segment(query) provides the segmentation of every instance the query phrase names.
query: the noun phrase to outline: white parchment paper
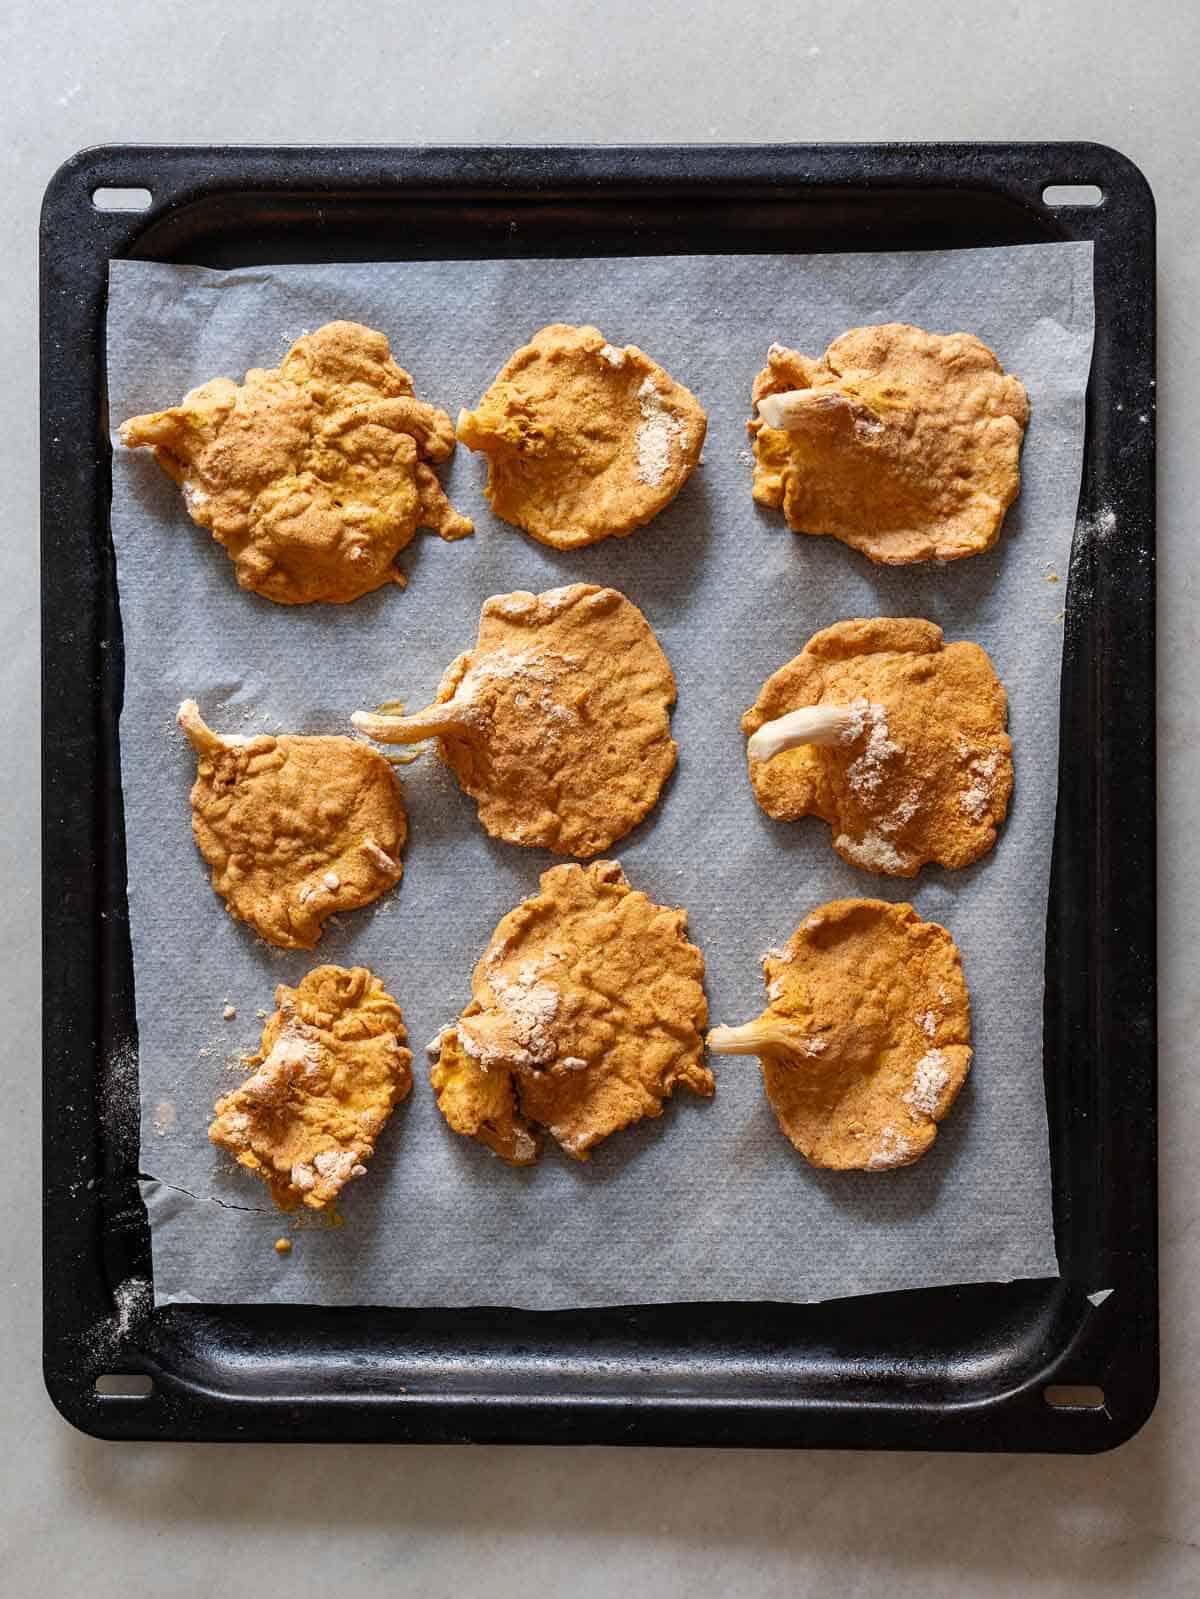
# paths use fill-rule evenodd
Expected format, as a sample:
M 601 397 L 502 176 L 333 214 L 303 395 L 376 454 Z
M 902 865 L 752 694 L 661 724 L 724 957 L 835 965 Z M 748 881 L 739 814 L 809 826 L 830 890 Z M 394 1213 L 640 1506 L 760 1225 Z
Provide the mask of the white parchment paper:
M 671 508 L 632 538 L 560 555 L 493 518 L 481 493 L 485 464 L 462 449 L 442 476 L 454 503 L 477 521 L 475 537 L 449 546 L 424 533 L 399 558 L 411 582 L 342 607 L 282 608 L 238 590 L 227 556 L 187 518 L 178 492 L 149 457 L 114 446 L 112 519 L 127 659 L 121 744 L 140 1055 L 142 1187 L 151 1219 L 156 1300 L 556 1307 L 725 1299 L 806 1300 L 939 1284 L 1055 1273 L 1042 1071 L 1043 937 L 1056 782 L 1057 714 L 1065 580 L 1078 490 L 1093 320 L 1090 244 L 908 254 L 426 262 L 214 271 L 119 260 L 110 271 L 108 366 L 111 423 L 166 405 L 206 378 L 275 363 L 299 333 L 339 316 L 384 329 L 422 397 L 454 411 L 476 400 L 511 350 L 547 321 L 596 322 L 613 343 L 637 342 L 698 394 L 710 417 L 704 463 Z M 712 1021 L 741 1022 L 764 1004 L 759 958 L 820 901 L 851 894 L 906 900 L 954 933 L 973 999 L 975 1067 L 933 1150 L 917 1167 L 884 1174 L 824 1174 L 806 1167 L 776 1128 L 753 1060 L 720 1059 L 712 1102 L 680 1093 L 662 1118 L 612 1138 L 584 1165 L 549 1147 L 537 1167 L 517 1172 L 446 1129 L 433 1103 L 422 1045 L 468 1001 L 470 971 L 499 917 L 535 886 L 551 857 L 489 840 L 447 770 L 430 756 L 402 773 L 411 832 L 398 892 L 328 928 L 316 955 L 270 950 L 224 912 L 191 839 L 187 798 L 195 763 L 172 718 L 189 694 L 217 730 L 349 732 L 349 712 L 391 697 L 426 704 L 448 660 L 474 640 L 480 602 L 494 592 L 544 589 L 576 579 L 617 586 L 646 612 L 677 673 L 679 768 L 650 819 L 610 852 L 651 898 L 688 907 L 692 937 L 705 953 Z M 993 553 L 952 565 L 880 570 L 835 541 L 800 538 L 752 503 L 745 428 L 751 380 L 775 339 L 815 355 L 848 326 L 891 319 L 979 334 L 1026 384 L 1032 403 L 1020 498 Z M 837 860 L 824 823 L 774 824 L 753 803 L 738 720 L 764 678 L 831 621 L 869 614 L 922 615 L 988 649 L 1009 693 L 1016 771 L 1015 801 L 995 852 L 966 872 L 926 869 L 912 883 L 873 877 Z M 238 1080 L 237 1054 L 253 1046 L 276 987 L 321 961 L 370 965 L 402 1003 L 415 1053 L 415 1089 L 382 1136 L 368 1176 L 345 1192 L 342 1227 L 280 1217 L 259 1185 L 206 1142 L 212 1102 Z M 271 1249 L 282 1232 L 296 1242 L 287 1258 Z

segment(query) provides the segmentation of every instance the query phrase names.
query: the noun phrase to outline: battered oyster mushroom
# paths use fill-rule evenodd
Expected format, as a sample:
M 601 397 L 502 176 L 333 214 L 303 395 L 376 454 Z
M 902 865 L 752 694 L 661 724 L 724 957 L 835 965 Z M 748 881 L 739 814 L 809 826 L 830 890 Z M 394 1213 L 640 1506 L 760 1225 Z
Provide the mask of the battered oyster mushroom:
M 276 946 L 311 949 L 317 944 L 326 917 L 371 903 L 399 881 L 407 823 L 399 785 L 385 758 L 356 740 L 337 736 L 259 735 L 247 738 L 216 735 L 203 721 L 194 700 L 182 703 L 176 718 L 199 757 L 191 799 L 193 835 L 211 870 L 213 887 L 234 917 L 249 923 L 261 937 Z
M 854 328 L 833 342 L 818 361 L 774 344 L 751 392 L 758 411 L 748 424 L 756 458 L 753 495 L 763 505 L 781 509 L 794 532 L 833 536 L 882 564 L 954 560 L 986 551 L 997 541 L 1004 515 L 1020 488 L 1019 456 L 1029 409 L 1024 386 L 1005 372 L 991 349 L 970 334 L 937 335 L 903 323 Z
M 936 1129 L 959 1093 L 971 1062 L 969 998 L 958 951 L 949 933 L 939 925 L 921 921 L 911 905 L 849 898 L 822 905 L 802 922 L 783 951 L 771 950 L 764 961 L 769 1006 L 758 1018 L 740 1027 L 717 1027 L 708 1035 L 708 1049 L 717 1054 L 754 1054 L 760 1058 L 766 1092 L 782 1131 L 811 1165 L 837 1170 L 884 1170 L 916 1162 L 936 1140 Z
M 686 938 L 687 912 L 658 905 L 630 887 L 618 863 L 604 860 L 587 867 L 561 865 L 542 874 L 540 890 L 502 918 L 472 977 L 472 1000 L 456 1024 L 443 1030 L 429 1048 L 438 1055 L 430 1076 L 440 1110 L 453 1130 L 484 1143 L 510 1165 L 529 1165 L 538 1158 L 538 1125 L 545 1127 L 567 1154 L 582 1160 L 606 1136 L 645 1117 L 657 1117 L 678 1082 L 707 1098 L 715 1089 L 713 1076 L 703 1063 L 702 1030 L 707 1020 L 702 955 Z
M 652 809 L 677 757 L 668 721 L 676 690 L 670 666 L 641 610 L 616 591 L 582 583 L 535 595 L 524 591 L 490 597 L 483 605 L 476 648 L 459 656 L 445 672 L 434 704 L 412 716 L 359 712 L 352 717 L 356 729 L 384 743 L 412 743 L 437 737 L 439 754 L 478 805 L 481 824 L 496 838 L 582 858 L 594 856 L 628 832 Z
M 405 1047 L 406 1033 L 399 1004 L 368 969 L 324 965 L 308 973 L 296 989 L 281 985 L 275 992 L 277 1009 L 265 1025 L 259 1050 L 247 1063 L 256 1069 L 239 1088 L 217 1100 L 208 1136 L 269 1186 L 274 1203 L 284 1211 L 303 1205 L 319 1211 L 332 1203 L 349 1180 L 363 1176 L 377 1138 L 394 1108 L 412 1089 L 411 1052 Z
M 188 393 L 180 405 L 123 422 L 119 437 L 130 448 L 151 447 L 161 468 L 181 486 L 192 521 L 209 530 L 234 561 L 239 585 L 278 603 L 349 602 L 388 583 L 406 582 L 392 561 L 423 526 L 451 541 L 471 533 L 473 524 L 452 509 L 428 463 L 446 460 L 455 448 L 449 415 L 414 398 L 411 377 L 394 362 L 383 333 L 341 320 L 296 340 L 278 369 L 251 369 L 241 386 L 218 377 Z
M 968 866 L 992 849 L 1010 800 L 1013 778 L 1006 695 L 986 651 L 972 642 L 943 643 L 942 629 L 925 620 L 880 618 L 841 622 L 812 636 L 799 655 L 769 677 L 741 724 L 748 736 L 748 773 L 759 805 L 773 819 L 789 821 L 812 814 L 830 823 L 835 851 L 849 863 L 883 875 L 910 877 L 930 861 L 952 869 Z
M 624 537 L 646 523 L 674 499 L 699 461 L 708 419 L 695 396 L 635 346 L 613 347 L 594 326 L 545 326 L 507 362 L 474 411 L 462 410 L 456 423 L 459 440 L 490 458 L 486 494 L 497 514 L 545 544 L 562 549 L 584 546 L 611 536 Z

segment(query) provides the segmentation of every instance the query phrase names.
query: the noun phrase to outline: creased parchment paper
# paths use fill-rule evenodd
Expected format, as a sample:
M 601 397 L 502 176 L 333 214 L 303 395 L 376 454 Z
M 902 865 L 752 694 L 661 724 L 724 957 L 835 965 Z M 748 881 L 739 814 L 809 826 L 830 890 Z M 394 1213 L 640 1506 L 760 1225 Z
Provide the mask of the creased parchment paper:
M 704 464 L 665 514 L 629 539 L 556 554 L 492 517 L 481 492 L 485 464 L 461 448 L 442 480 L 478 532 L 451 546 L 423 533 L 399 559 L 411 582 L 342 607 L 284 608 L 239 591 L 227 556 L 186 517 L 180 494 L 149 457 L 114 446 L 112 521 L 127 661 L 121 743 L 140 1054 L 141 1152 L 157 1301 L 555 1307 L 727 1299 L 799 1301 L 948 1283 L 1055 1273 L 1041 1058 L 1044 922 L 1054 809 L 1062 610 L 1080 470 L 1093 316 L 1089 244 L 939 253 L 442 262 L 267 268 L 227 272 L 123 261 L 111 264 L 107 346 L 111 422 L 172 403 L 199 381 L 277 362 L 294 336 L 339 316 L 384 329 L 421 395 L 451 411 L 475 402 L 510 351 L 546 322 L 596 322 L 613 343 L 638 343 L 698 394 L 710 417 Z M 470 972 L 499 917 L 535 886 L 551 857 L 489 840 L 447 771 L 431 755 L 402 771 L 411 829 L 399 891 L 328 929 L 316 954 L 272 951 L 226 914 L 191 839 L 187 799 L 195 760 L 172 722 L 179 700 L 192 695 L 218 731 L 349 732 L 349 712 L 391 698 L 426 704 L 451 658 L 474 640 L 480 603 L 490 594 L 578 580 L 614 585 L 645 610 L 677 673 L 679 768 L 650 819 L 611 852 L 652 899 L 688 907 L 692 939 L 704 950 L 712 1021 L 748 1020 L 764 1003 L 759 959 L 821 901 L 848 894 L 906 900 L 953 932 L 963 956 L 974 1008 L 975 1068 L 934 1149 L 916 1168 L 881 1174 L 822 1174 L 807 1167 L 776 1128 L 754 1060 L 720 1059 L 712 1102 L 680 1093 L 661 1118 L 614 1137 L 583 1165 L 550 1147 L 536 1168 L 515 1172 L 445 1128 L 432 1100 L 423 1044 L 468 1001 Z M 815 355 L 850 325 L 893 320 L 977 333 L 1027 385 L 1032 405 L 1020 496 L 994 552 L 952 565 L 883 570 L 834 541 L 798 537 L 752 504 L 745 424 L 751 381 L 775 339 Z M 764 678 L 831 621 L 867 614 L 923 615 L 988 649 L 1009 693 L 1017 791 L 996 851 L 967 872 L 926 869 L 912 883 L 873 877 L 837 860 L 824 823 L 772 824 L 752 800 L 738 720 Z M 240 1079 L 235 1057 L 255 1044 L 275 988 L 321 961 L 369 965 L 402 1003 L 415 1053 L 415 1089 L 382 1136 L 368 1176 L 346 1190 L 343 1227 L 273 1212 L 263 1187 L 206 1142 L 213 1100 Z M 295 1240 L 289 1257 L 271 1248 L 282 1233 Z

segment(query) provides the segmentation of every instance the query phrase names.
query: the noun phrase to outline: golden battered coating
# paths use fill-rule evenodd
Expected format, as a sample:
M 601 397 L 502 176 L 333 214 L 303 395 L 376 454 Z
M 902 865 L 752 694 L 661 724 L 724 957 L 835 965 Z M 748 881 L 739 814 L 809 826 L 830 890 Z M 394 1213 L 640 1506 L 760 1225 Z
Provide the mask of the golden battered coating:
M 531 1165 L 540 1152 L 536 1127 L 545 1127 L 569 1156 L 584 1160 L 601 1139 L 645 1117 L 657 1117 L 678 1082 L 707 1098 L 714 1092 L 714 1078 L 703 1062 L 702 1030 L 707 1020 L 702 955 L 686 938 L 687 912 L 658 905 L 630 887 L 618 862 L 599 861 L 588 867 L 561 865 L 542 874 L 540 890 L 502 918 L 472 977 L 473 999 L 459 1019 L 433 1042 L 439 1056 L 430 1074 L 440 1110 L 453 1130 L 483 1142 L 510 1165 Z
M 474 411 L 460 411 L 456 436 L 469 447 L 489 456 L 487 496 L 497 514 L 544 543 L 563 550 L 591 544 L 611 536 L 624 537 L 646 523 L 674 499 L 699 461 L 708 420 L 696 397 L 635 346 L 613 347 L 595 327 L 554 324 L 542 329 L 509 359 Z
M 754 1054 L 760 1058 L 766 1092 L 783 1133 L 812 1165 L 837 1170 L 884 1170 L 916 1162 L 936 1140 L 936 1129 L 959 1093 L 971 1062 L 969 997 L 957 948 L 944 927 L 921 921 L 911 905 L 849 898 L 822 905 L 802 922 L 783 951 L 771 950 L 764 961 L 769 1006 L 756 1020 L 739 1027 L 715 1027 L 707 1046 L 717 1054 Z
M 257 1069 L 239 1088 L 218 1100 L 207 1136 L 269 1185 L 273 1202 L 285 1212 L 302 1204 L 317 1211 L 329 1206 L 349 1180 L 363 1176 L 377 1138 L 394 1108 L 412 1089 L 411 1059 L 400 1006 L 368 969 L 324 965 L 309 972 L 296 989 L 281 985 L 276 991 L 276 1010 L 264 1027 L 260 1049 L 247 1063 Z
M 986 651 L 972 642 L 943 643 L 942 629 L 920 619 L 877 618 L 842 622 L 813 635 L 799 655 L 769 677 L 740 725 L 749 736 L 748 771 L 759 805 L 773 819 L 789 821 L 812 814 L 831 824 L 834 851 L 851 864 L 887 876 L 912 877 L 927 862 L 961 869 L 991 850 L 1010 801 L 1013 778 L 1006 695 Z
M 191 391 L 177 407 L 125 421 L 119 432 L 128 448 L 151 447 L 161 468 L 181 486 L 192 521 L 209 530 L 235 563 L 238 584 L 280 604 L 347 603 L 390 582 L 406 582 L 392 561 L 423 526 L 450 540 L 470 534 L 473 524 L 452 509 L 428 463 L 447 460 L 455 446 L 449 415 L 414 398 L 411 377 L 393 361 L 385 334 L 341 320 L 296 340 L 278 369 L 251 369 L 241 386 L 219 377 Z
M 602 851 L 633 828 L 652 809 L 677 757 L 668 716 L 676 696 L 672 671 L 647 621 L 638 608 L 616 591 L 587 584 L 574 584 L 537 595 L 523 591 L 491 597 L 483 604 L 477 645 L 454 661 L 445 673 L 434 704 L 412 717 L 359 712 L 352 718 L 357 729 L 380 741 L 410 743 L 437 737 L 439 754 L 479 806 L 479 819 L 490 834 L 507 841 L 586 859 Z
M 328 916 L 372 903 L 401 880 L 400 854 L 407 834 L 406 816 L 396 776 L 384 757 L 354 739 L 334 736 L 258 735 L 250 738 L 220 737 L 204 724 L 194 700 L 182 703 L 177 719 L 200 758 L 191 797 L 193 835 L 211 870 L 213 887 L 234 917 L 249 923 L 264 940 L 285 948 L 314 948 Z
M 819 361 L 774 344 L 752 390 L 758 414 L 747 423 L 756 458 L 753 493 L 759 504 L 782 509 L 793 531 L 835 537 L 883 565 L 955 560 L 987 550 L 997 541 L 1004 515 L 1020 489 L 1019 458 L 1029 407 L 1023 384 L 1005 372 L 991 349 L 970 334 L 937 335 L 903 323 L 853 328 L 832 343 Z

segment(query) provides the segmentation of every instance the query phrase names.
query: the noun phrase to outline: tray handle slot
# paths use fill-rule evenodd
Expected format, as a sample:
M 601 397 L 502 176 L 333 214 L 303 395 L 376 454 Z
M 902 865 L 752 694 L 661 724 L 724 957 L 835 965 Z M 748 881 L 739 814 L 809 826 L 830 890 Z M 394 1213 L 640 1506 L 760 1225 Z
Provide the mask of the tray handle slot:
M 119 187 L 104 185 L 99 185 L 91 191 L 91 202 L 97 210 L 107 212 L 135 212 L 147 210 L 153 202 L 152 192 L 146 187 Z
M 1042 1397 L 1050 1408 L 1065 1411 L 1078 1410 L 1091 1411 L 1104 1410 L 1106 1406 L 1105 1391 L 1097 1385 L 1081 1384 L 1059 1384 L 1045 1386 Z
M 95 1379 L 94 1390 L 100 1398 L 143 1399 L 149 1398 L 154 1392 L 154 1380 L 146 1374 L 108 1372 L 99 1374 Z
M 1104 191 L 1098 184 L 1076 183 L 1050 184 L 1043 187 L 1041 197 L 1043 204 L 1050 207 L 1097 207 L 1104 202 Z

